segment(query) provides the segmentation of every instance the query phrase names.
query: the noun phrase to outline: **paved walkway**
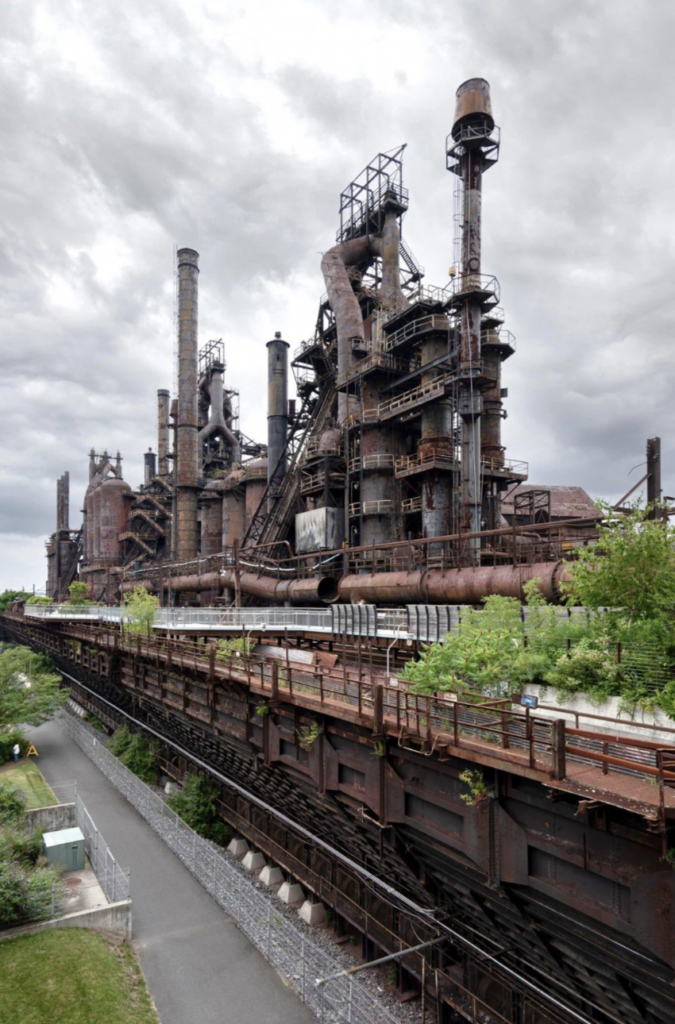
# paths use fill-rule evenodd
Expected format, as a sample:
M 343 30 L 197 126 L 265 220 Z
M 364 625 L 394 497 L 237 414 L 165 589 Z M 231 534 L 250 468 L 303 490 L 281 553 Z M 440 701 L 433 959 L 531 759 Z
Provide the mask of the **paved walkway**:
M 130 869 L 135 943 L 148 986 L 163 1024 L 233 1024 L 244 1020 L 260 1024 L 315 1024 L 314 1016 L 283 983 L 275 972 L 128 802 L 118 792 L 58 725 L 49 723 L 29 732 L 40 754 L 37 763 L 49 783 L 56 784 L 76 779 L 78 792 L 120 865 Z

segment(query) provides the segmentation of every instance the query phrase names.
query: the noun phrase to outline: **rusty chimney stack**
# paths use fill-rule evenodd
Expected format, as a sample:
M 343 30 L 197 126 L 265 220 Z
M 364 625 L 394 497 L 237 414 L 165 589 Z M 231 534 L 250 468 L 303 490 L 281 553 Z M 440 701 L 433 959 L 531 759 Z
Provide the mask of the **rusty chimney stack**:
M 170 394 L 168 390 L 160 389 L 157 393 L 157 407 L 158 421 L 157 425 L 158 435 L 158 476 L 165 477 L 169 475 L 168 457 L 169 447 L 169 422 Z
M 156 456 L 150 447 L 147 452 L 144 453 L 144 484 L 147 488 L 152 482 L 153 478 L 157 475 L 156 468 Z
M 288 423 L 288 354 L 289 344 L 281 339 L 281 333 L 276 331 L 274 339 L 267 343 L 268 359 L 268 481 L 273 491 L 280 487 L 286 474 L 287 464 L 285 455 L 281 458 L 286 444 Z
M 177 252 L 178 262 L 178 390 L 176 466 L 175 482 L 176 492 L 176 557 L 179 562 L 195 558 L 198 553 L 198 501 L 199 479 L 198 418 L 198 266 L 199 254 L 192 249 L 182 248 Z
M 69 473 L 67 470 L 57 482 L 57 531 L 69 531 Z

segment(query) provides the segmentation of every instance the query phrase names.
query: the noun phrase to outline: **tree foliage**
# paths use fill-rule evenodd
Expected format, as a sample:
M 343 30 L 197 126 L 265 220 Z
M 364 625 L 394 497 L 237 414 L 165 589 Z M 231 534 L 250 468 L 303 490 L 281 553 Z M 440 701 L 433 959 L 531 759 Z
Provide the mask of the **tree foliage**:
M 599 538 L 597 544 L 580 550 L 578 559 L 567 566 L 570 582 L 563 585 L 568 603 L 582 605 L 594 610 L 601 608 L 622 609 L 630 620 L 657 620 L 671 617 L 675 609 L 675 527 L 660 519 L 647 519 L 649 508 L 636 503 L 628 514 L 617 514 L 608 504 L 599 502 L 598 506 L 604 514 L 604 521 L 598 528 Z
M 143 781 L 151 785 L 156 785 L 158 780 L 155 758 L 157 747 L 153 741 L 149 740 L 140 733 L 131 733 L 126 726 L 121 726 L 113 735 L 108 742 L 107 746 L 111 753 L 115 756 L 131 771 Z
M 68 691 L 60 687 L 61 677 L 54 669 L 50 658 L 34 652 L 26 646 L 4 646 L 0 654 L 0 729 L 21 724 L 37 726 L 51 719 L 68 699 Z
M 13 601 L 18 599 L 27 600 L 33 596 L 30 592 L 19 590 L 13 590 L 7 589 L 0 594 L 0 612 L 4 612 Z
M 128 632 L 149 634 L 152 630 L 156 611 L 160 605 L 157 597 L 149 593 L 145 587 L 137 586 L 127 594 L 124 604 L 128 615 L 124 626 Z
M 84 582 L 74 581 L 69 586 L 70 599 L 69 603 L 74 606 L 82 606 L 91 603 L 87 598 L 89 591 L 88 585 Z
M 223 845 L 231 834 L 231 829 L 225 824 L 220 816 L 217 803 L 218 791 L 212 782 L 204 775 L 192 774 L 186 778 L 182 791 L 170 797 L 166 802 L 192 829 L 205 838 Z

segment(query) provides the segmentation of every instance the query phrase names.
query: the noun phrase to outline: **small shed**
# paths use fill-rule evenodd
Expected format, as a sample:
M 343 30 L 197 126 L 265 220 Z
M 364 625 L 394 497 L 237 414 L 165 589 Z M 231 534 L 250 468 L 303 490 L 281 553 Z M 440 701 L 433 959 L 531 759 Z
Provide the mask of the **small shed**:
M 50 866 L 54 867 L 60 865 L 65 871 L 80 870 L 84 869 L 85 863 L 85 841 L 83 833 L 79 827 L 73 827 L 43 834 L 43 852 Z

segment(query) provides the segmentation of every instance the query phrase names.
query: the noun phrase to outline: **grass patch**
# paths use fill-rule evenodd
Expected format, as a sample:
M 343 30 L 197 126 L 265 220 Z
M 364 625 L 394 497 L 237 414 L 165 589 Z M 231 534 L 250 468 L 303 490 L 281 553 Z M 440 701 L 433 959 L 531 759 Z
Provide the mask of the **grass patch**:
M 24 795 L 26 799 L 25 808 L 29 810 L 58 804 L 58 801 L 36 765 L 30 761 L 24 764 L 0 772 L 0 782 L 16 786 Z
M 108 1024 L 160 1024 L 136 958 L 128 944 L 109 939 L 85 929 L 69 928 L 53 930 L 0 943 L 0 975 L 2 979 L 2 997 L 0 1001 L 0 1024 L 45 1024 L 89 1024 L 93 1021 L 104 1021 Z

